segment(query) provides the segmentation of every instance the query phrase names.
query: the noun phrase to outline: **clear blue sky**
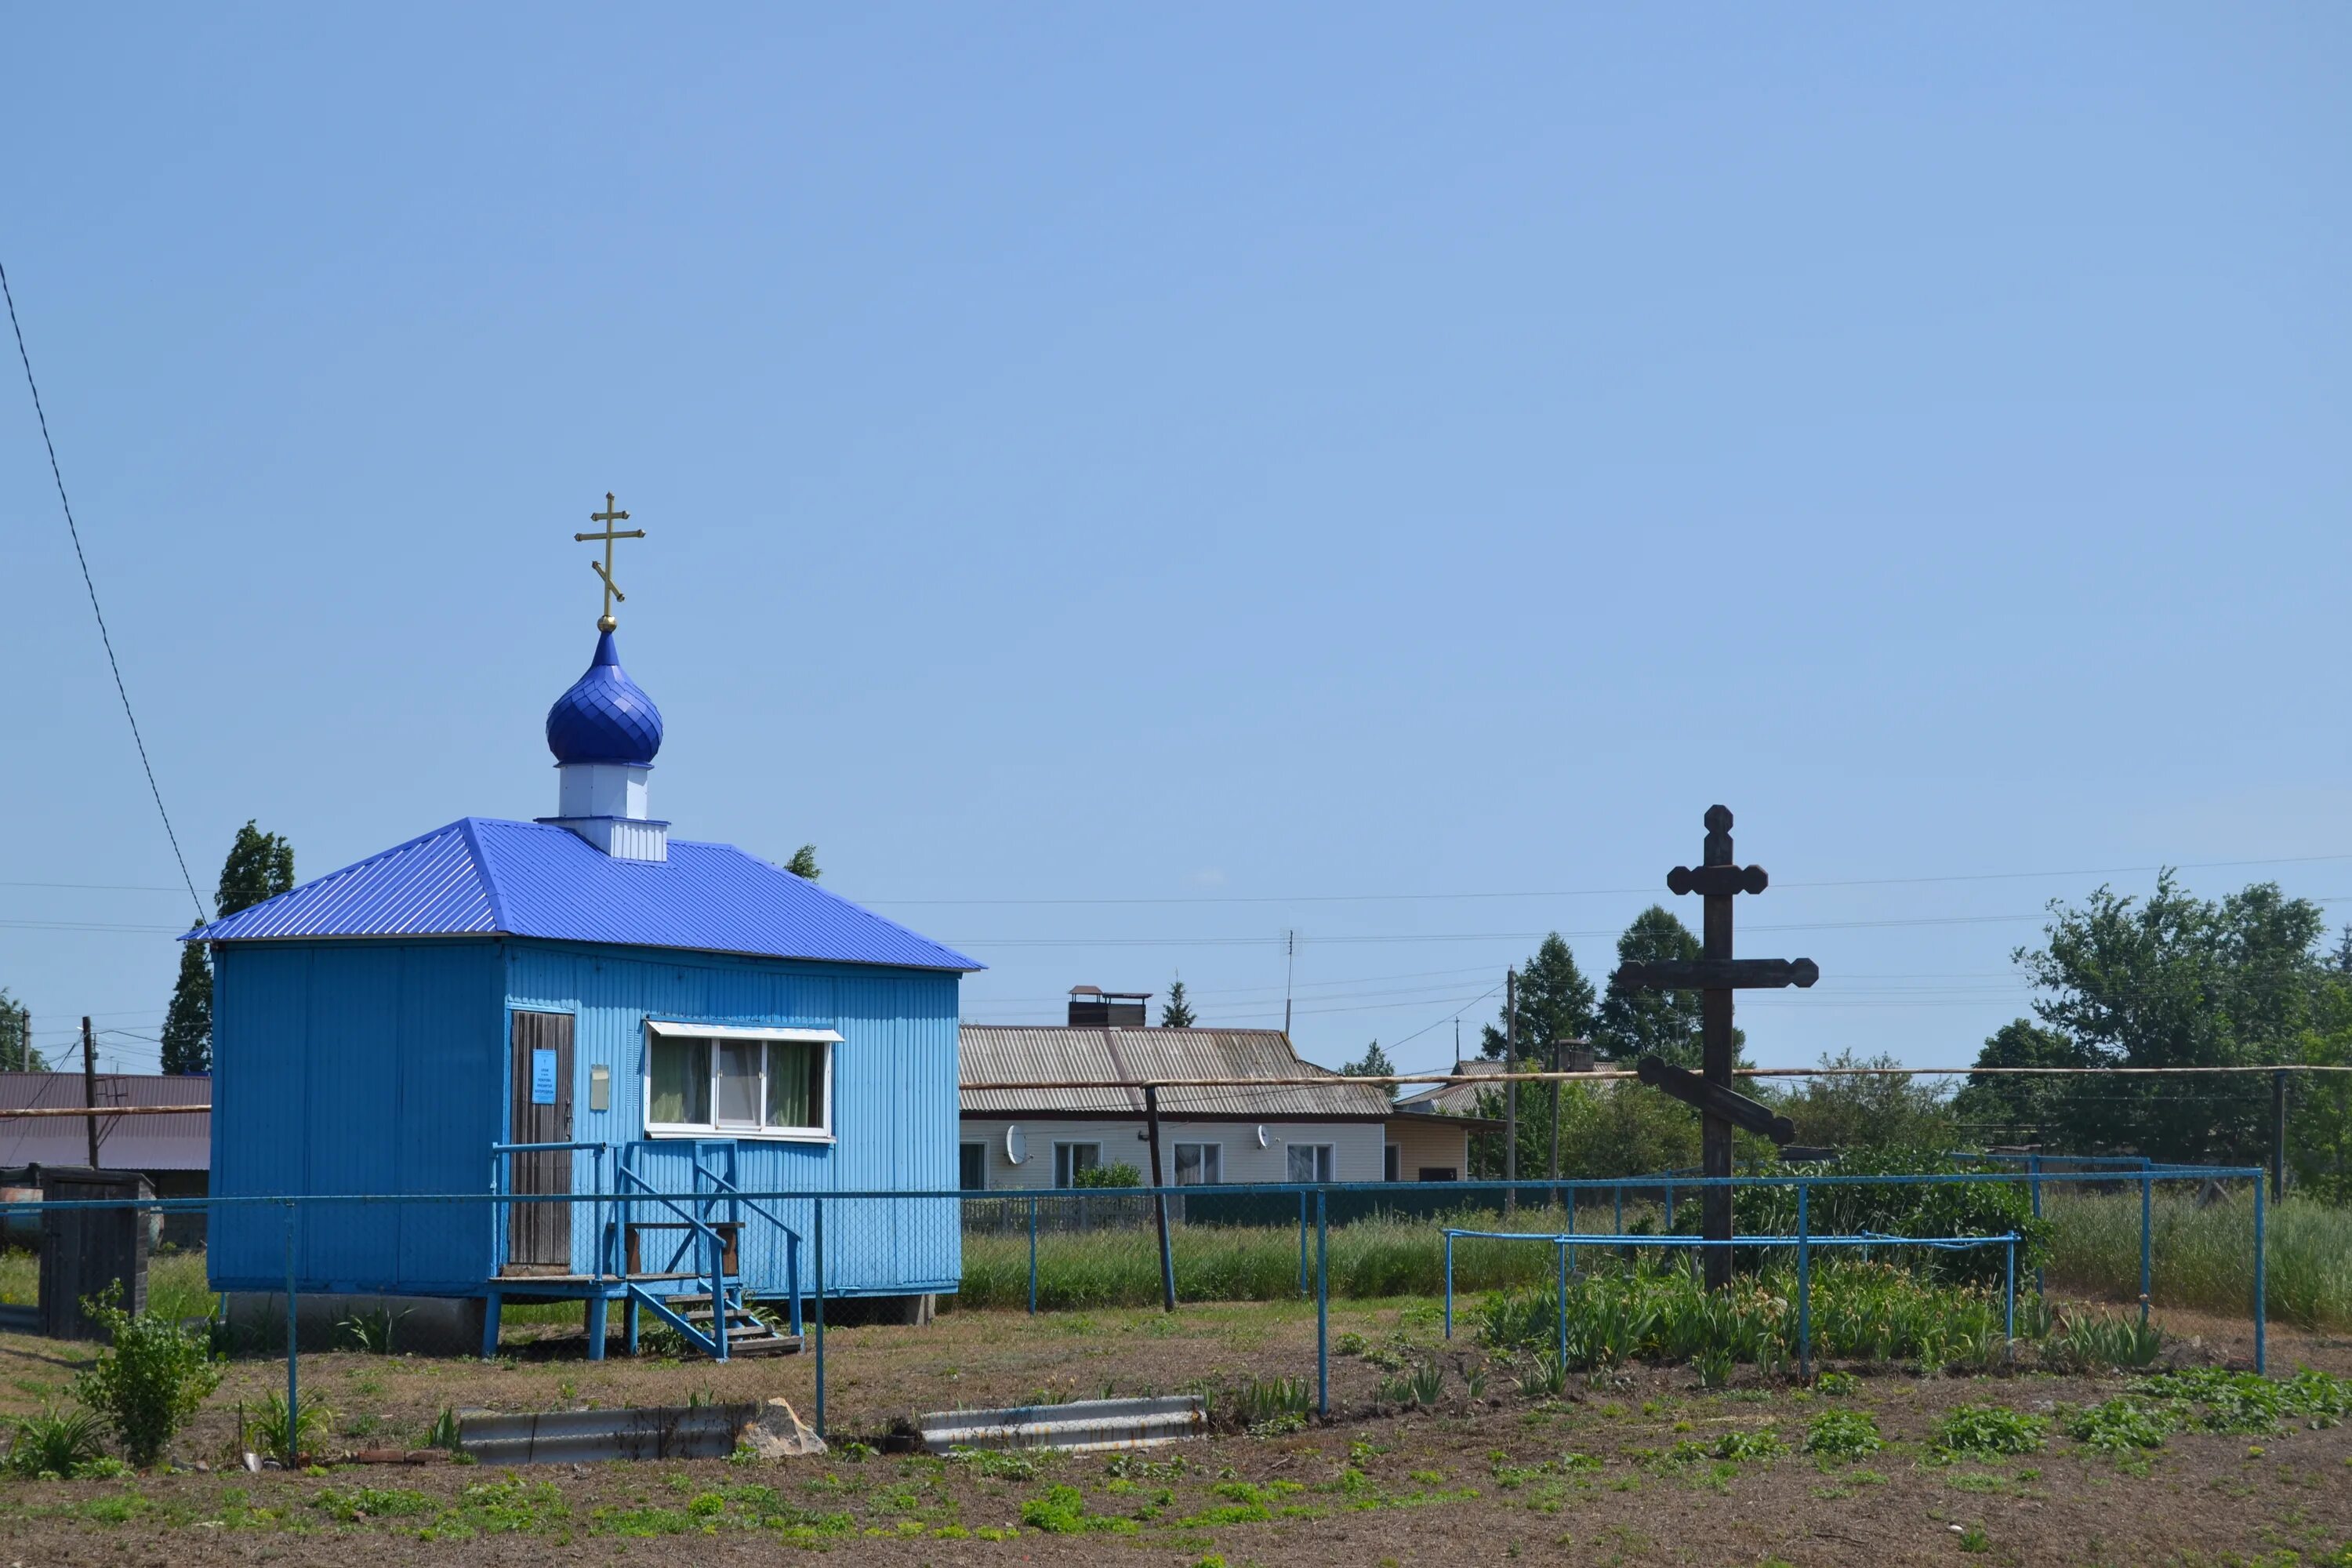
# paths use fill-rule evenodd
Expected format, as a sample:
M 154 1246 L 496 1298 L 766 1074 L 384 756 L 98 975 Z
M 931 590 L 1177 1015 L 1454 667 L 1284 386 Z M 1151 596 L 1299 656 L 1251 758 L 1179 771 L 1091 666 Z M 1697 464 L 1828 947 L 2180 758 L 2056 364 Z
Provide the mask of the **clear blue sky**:
M 16 13 L 0 112 L 0 243 L 131 696 L 200 887 L 245 818 L 289 834 L 315 875 L 464 814 L 531 817 L 555 806 L 541 716 L 590 654 L 596 585 L 570 536 L 610 489 L 653 536 L 624 555 L 623 654 L 668 716 L 656 814 L 780 859 L 814 839 L 830 885 L 985 958 L 967 1016 L 1053 1020 L 1071 983 L 1161 991 L 1180 968 L 1209 1021 L 1279 1022 L 1286 929 L 1298 929 L 1299 1045 L 1334 1064 L 1376 1035 L 1416 1068 L 1447 1058 L 1454 1015 L 1556 927 L 1591 971 L 1721 799 L 1780 886 L 1745 908 L 1744 953 L 1817 958 L 1819 989 L 1742 1003 L 1755 1056 L 1784 1065 L 1844 1047 L 1956 1063 L 2024 1004 L 2007 953 L 2095 875 L 1804 888 L 1795 884 L 2303 858 L 2188 872 L 2209 893 L 2270 874 L 2352 919 L 2344 655 L 2352 452 L 2352 10 L 2317 5 L 2064 6 L 446 8 Z M 90 1011 L 116 1064 L 149 1064 L 188 909 L 114 696 L 15 365 L 0 385 L 11 721 L 0 971 L 54 1047 Z

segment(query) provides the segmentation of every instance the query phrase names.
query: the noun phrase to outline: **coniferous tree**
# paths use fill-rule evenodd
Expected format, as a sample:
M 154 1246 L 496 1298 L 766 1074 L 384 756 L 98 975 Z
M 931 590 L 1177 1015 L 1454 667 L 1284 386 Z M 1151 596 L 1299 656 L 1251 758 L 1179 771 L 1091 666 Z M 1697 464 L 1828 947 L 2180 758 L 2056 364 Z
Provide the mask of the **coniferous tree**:
M 1369 1044 L 1363 1057 L 1341 1066 L 1340 1074 L 1352 1077 L 1385 1077 L 1396 1074 L 1396 1067 L 1375 1039 Z M 1392 1101 L 1398 1095 L 1399 1085 L 1388 1084 L 1382 1086 Z
M 162 1037 L 162 1069 L 168 1074 L 200 1074 L 211 1071 L 212 980 L 208 959 L 200 943 L 183 942 L 179 973 L 168 1008 Z M 294 854 L 289 841 L 281 836 L 259 831 L 251 818 L 237 833 L 224 863 L 215 895 L 216 919 L 230 916 L 293 889 L 295 878 Z
M 203 943 L 182 942 L 179 977 L 172 995 L 162 1032 L 161 1069 L 166 1075 L 194 1075 L 210 1072 L 212 977 Z
M 784 868 L 789 872 L 811 881 L 817 881 L 821 876 L 814 844 L 803 844 L 793 854 Z
M 1556 932 L 1547 936 L 1519 973 L 1517 988 L 1516 1048 L 1524 1059 L 1547 1056 L 1554 1041 L 1587 1037 L 1594 1024 L 1594 988 L 1578 967 L 1570 947 Z M 1481 1053 L 1489 1058 L 1504 1056 L 1507 1037 L 1504 1026 L 1485 1026 Z M 1507 1020 L 1508 1007 L 1499 1012 Z
M 1612 976 L 1596 1017 L 1593 1039 L 1598 1058 L 1617 1062 L 1632 1062 L 1654 1054 L 1670 1064 L 1694 1068 L 1700 1063 L 1701 1002 L 1697 991 L 1662 991 L 1620 987 Z M 1620 963 L 1696 960 L 1701 952 L 1701 942 L 1672 911 L 1654 904 L 1635 918 L 1617 941 Z
M 1197 1018 L 1188 1004 L 1183 982 L 1178 977 L 1173 982 L 1164 1005 L 1160 1024 L 1160 1027 L 1187 1028 L 1194 1026 Z

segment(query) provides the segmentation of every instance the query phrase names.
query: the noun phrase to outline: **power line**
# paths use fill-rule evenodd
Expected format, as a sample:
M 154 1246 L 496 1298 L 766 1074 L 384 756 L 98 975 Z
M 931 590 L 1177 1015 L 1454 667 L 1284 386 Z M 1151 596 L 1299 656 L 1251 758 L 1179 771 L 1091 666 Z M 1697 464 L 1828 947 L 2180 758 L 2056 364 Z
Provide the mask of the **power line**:
M 104 618 L 70 505 L 23 333 L 5 272 L 5 266 L 0 266 L 0 296 L 5 299 L 53 477 L 109 664 L 155 805 L 200 922 L 208 918 L 202 899 L 197 893 L 167 812 L 131 701 Z
M 940 898 L 870 899 L 860 901 L 877 906 L 1051 907 L 1055 906 L 1152 906 L 1440 901 L 1654 895 L 1661 889 L 1655 886 L 1502 892 L 1424 892 L 1297 895 L 1206 895 L 1171 897 L 1054 898 Z M 1773 887 L 1785 889 L 1819 889 L 2124 875 L 2157 871 L 2283 865 L 2352 860 L 2352 852 L 2302 856 L 2102 868 L 1790 881 L 1775 880 Z

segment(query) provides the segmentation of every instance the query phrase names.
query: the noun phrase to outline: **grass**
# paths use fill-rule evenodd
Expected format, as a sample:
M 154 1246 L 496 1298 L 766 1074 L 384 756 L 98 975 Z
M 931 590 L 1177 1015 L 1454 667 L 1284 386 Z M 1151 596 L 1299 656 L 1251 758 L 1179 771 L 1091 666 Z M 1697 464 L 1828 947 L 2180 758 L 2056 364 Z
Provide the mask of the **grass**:
M 149 1271 L 147 1310 L 173 1320 L 204 1319 L 213 1316 L 218 1298 L 210 1290 L 205 1275 L 205 1254 L 200 1250 L 166 1252 L 152 1257 Z M 33 1251 L 17 1250 L 0 1253 L 0 1303 L 28 1306 L 38 1301 L 38 1255 Z
M 1160 1296 L 1156 1235 L 1143 1228 L 1041 1233 L 1038 1238 L 1038 1305 L 1041 1310 L 1152 1305 Z M 1266 1300 L 1297 1299 L 1300 1281 L 1299 1231 L 1294 1226 L 1190 1226 L 1176 1227 L 1171 1241 L 1179 1297 L 1193 1300 Z M 1444 1219 L 1380 1217 L 1357 1221 L 1328 1231 L 1328 1286 L 1334 1296 L 1354 1299 L 1441 1295 L 1444 1288 Z M 1025 1231 L 966 1233 L 963 1281 L 955 1302 L 965 1308 L 1018 1308 L 1027 1304 L 1029 1242 Z M 1465 1239 L 1455 1246 L 1456 1290 L 1490 1290 L 1535 1284 L 1557 1270 L 1549 1247 Z M 1564 1215 L 1523 1209 L 1514 1226 L 1526 1229 L 1565 1228 Z M 1481 1214 L 1467 1222 L 1493 1226 L 1494 1215 Z
M 2240 1316 L 2252 1305 L 2252 1208 L 2244 1194 L 2200 1209 L 2185 1188 L 2159 1190 L 2151 1209 L 2153 1303 Z M 2352 1329 L 2352 1210 L 2292 1195 L 2268 1211 L 2265 1295 L 2272 1317 L 2309 1329 Z M 2052 1286 L 2117 1300 L 2136 1300 L 2139 1289 L 2140 1200 L 2137 1193 L 2081 1194 L 2050 1189 L 2044 1211 L 2056 1226 L 2047 1278 Z

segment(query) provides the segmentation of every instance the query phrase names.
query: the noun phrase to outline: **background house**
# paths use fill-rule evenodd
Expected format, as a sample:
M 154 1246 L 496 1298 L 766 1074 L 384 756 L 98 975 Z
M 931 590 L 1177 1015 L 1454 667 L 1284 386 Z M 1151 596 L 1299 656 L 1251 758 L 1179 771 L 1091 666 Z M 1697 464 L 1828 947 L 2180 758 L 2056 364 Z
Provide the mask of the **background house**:
M 1144 1100 L 1140 1089 L 974 1089 L 979 1084 L 1106 1081 L 1134 1083 L 1193 1079 L 1312 1079 L 1313 1083 L 1267 1088 L 1165 1088 L 1159 1092 L 1164 1178 L 1170 1184 L 1457 1180 L 1467 1171 L 1466 1137 L 1476 1124 L 1397 1110 L 1384 1087 L 1350 1079 L 1299 1059 L 1282 1030 L 1145 1027 L 1143 994 L 1114 994 L 1082 986 L 1071 994 L 1071 1024 L 1056 1026 L 963 1025 L 960 1032 L 961 1119 L 960 1184 L 967 1190 L 1017 1191 L 1068 1187 L 1087 1169 L 1128 1163 L 1150 1178 Z
M 204 1077 L 104 1073 L 95 1076 L 94 1101 L 105 1107 L 190 1106 L 187 1114 L 99 1117 L 100 1168 L 144 1174 L 158 1197 L 203 1197 L 209 1192 L 211 1079 Z M 89 1165 L 87 1123 L 79 1117 L 0 1118 L 0 1167 L 80 1168 Z M 91 1089 L 79 1072 L 0 1072 L 0 1110 L 81 1107 Z M 160 1233 L 163 1242 L 181 1246 L 200 1245 L 205 1237 L 205 1215 L 200 1209 L 165 1215 Z M 36 1246 L 39 1222 L 26 1216 L 6 1222 L 6 1245 Z M 37 1188 L 10 1194 L 13 1202 L 38 1198 Z

